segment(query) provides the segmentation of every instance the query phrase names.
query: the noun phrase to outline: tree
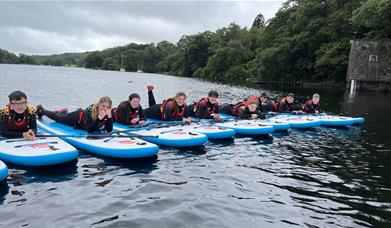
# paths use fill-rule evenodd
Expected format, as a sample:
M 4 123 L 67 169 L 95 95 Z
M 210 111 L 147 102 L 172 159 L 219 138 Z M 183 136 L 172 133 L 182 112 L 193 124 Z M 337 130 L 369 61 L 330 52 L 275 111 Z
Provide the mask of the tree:
M 252 28 L 264 28 L 265 26 L 265 19 L 262 13 L 258 14 L 256 18 L 254 20 L 252 26 Z
M 0 63 L 13 64 L 15 64 L 19 62 L 18 56 L 13 53 L 11 53 L 3 49 L 0 49 Z
M 365 37 L 371 39 L 391 39 L 391 0 L 369 0 L 361 3 L 360 7 L 356 8 L 353 12 L 352 22 L 356 29 L 356 32 L 359 37 Z
M 24 54 L 19 54 L 19 63 L 22 64 L 34 64 L 34 61 L 31 56 L 28 56 Z
M 85 67 L 87 68 L 98 69 L 102 68 L 102 65 L 104 60 L 100 52 L 96 51 L 94 52 L 93 52 L 86 57 L 85 63 Z
M 157 68 L 156 66 L 160 61 L 161 59 L 160 54 L 157 48 L 152 44 L 152 45 L 148 47 L 144 50 L 143 57 L 143 70 L 144 72 L 155 73 L 157 72 Z
M 138 70 L 142 68 L 142 60 L 143 52 L 139 50 L 135 49 L 130 49 L 123 53 L 124 59 L 124 67 L 126 71 L 136 72 Z
M 112 57 L 107 57 L 109 58 L 105 58 L 102 64 L 102 69 L 107 70 L 119 70 L 120 67 L 117 59 Z

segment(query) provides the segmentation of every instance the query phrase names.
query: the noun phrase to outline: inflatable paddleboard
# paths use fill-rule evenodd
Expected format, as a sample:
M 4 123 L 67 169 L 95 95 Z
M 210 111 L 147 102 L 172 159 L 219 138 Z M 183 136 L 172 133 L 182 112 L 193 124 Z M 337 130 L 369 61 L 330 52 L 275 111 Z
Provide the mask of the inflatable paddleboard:
M 213 125 L 213 123 L 208 119 L 201 119 L 193 117 L 192 118 L 193 122 L 190 124 L 185 124 L 181 121 L 163 121 L 152 119 L 148 119 L 148 123 L 154 123 L 159 124 L 156 126 L 162 127 L 166 126 L 167 127 L 171 126 L 175 126 L 180 129 L 187 131 L 200 133 L 206 135 L 208 139 L 229 139 L 234 137 L 236 132 L 232 129 L 224 128 L 217 126 Z
M 0 182 L 4 180 L 5 180 L 8 175 L 8 169 L 6 165 L 1 161 L 0 162 Z
M 235 135 L 235 130 L 218 126 L 216 126 L 207 122 L 203 122 L 202 121 L 198 122 L 189 124 L 191 125 L 186 125 L 178 127 L 186 131 L 196 132 L 201 133 L 207 136 L 208 139 L 226 139 L 233 138 Z
M 288 122 L 284 121 L 274 121 L 270 119 L 258 119 L 254 120 L 239 120 L 245 122 L 245 121 L 252 122 L 257 122 L 257 123 L 274 127 L 274 131 L 287 131 L 290 127 Z M 221 118 L 224 119 L 236 119 L 235 117 L 230 115 L 224 114 L 220 114 Z
M 360 117 L 351 117 L 353 120 L 353 125 L 358 125 L 362 124 L 365 120 L 364 118 Z
M 55 137 L 49 138 L 37 138 L 33 141 L 26 140 L 22 138 L 14 139 L 9 139 L 3 138 L 0 142 L 0 159 L 4 161 L 18 165 L 29 166 L 42 166 L 55 165 L 65 163 L 77 159 L 78 155 L 77 149 L 72 146 L 59 138 Z
M 303 116 L 297 115 L 291 115 L 282 114 L 269 118 L 269 120 L 276 121 L 284 122 L 288 123 L 291 128 L 303 129 L 316 127 L 321 125 L 322 123 L 322 121 L 315 117 L 311 116 L 306 116 L 308 115 Z
M 140 139 L 136 138 L 109 137 L 105 138 L 93 138 L 93 139 L 85 137 L 62 137 L 62 139 L 76 147 L 92 153 L 104 156 L 116 158 L 140 158 L 153 156 L 157 154 L 159 150 L 158 146 Z M 86 131 L 75 129 L 72 127 L 68 126 L 52 121 L 41 119 L 37 120 L 38 126 L 51 134 L 60 135 L 80 135 L 82 136 L 88 134 Z
M 149 127 L 145 127 L 137 129 L 133 128 L 134 131 L 130 131 L 125 134 L 132 135 L 138 135 L 155 136 L 159 136 L 156 138 L 142 138 L 145 140 L 156 144 L 161 145 L 172 147 L 193 147 L 200 146 L 207 142 L 207 136 L 203 134 L 196 132 L 188 131 L 184 129 L 180 128 L 176 126 L 172 126 L 168 127 L 161 127 L 157 128 Z M 118 123 L 114 123 L 114 129 L 119 131 L 130 130 L 132 129 L 131 127 L 123 125 Z
M 328 115 L 317 115 L 316 118 L 317 118 L 321 121 L 321 125 L 325 126 L 338 127 L 349 126 L 354 124 L 354 119 L 349 117 L 340 116 Z M 313 116 L 309 116 L 310 119 Z
M 260 123 L 254 122 L 255 121 L 242 120 L 239 120 L 235 121 L 230 121 L 221 123 L 217 123 L 213 125 L 218 126 L 223 128 L 227 128 L 235 130 L 236 134 L 243 135 L 264 135 L 272 133 L 274 131 L 274 127 Z
M 321 114 L 313 115 L 309 115 L 303 114 L 305 115 L 300 115 L 302 118 L 313 119 L 318 119 L 321 123 L 321 125 L 326 126 L 336 127 L 340 127 L 349 126 L 355 124 L 360 124 L 364 122 L 364 118 L 356 118 L 344 116 L 333 115 Z M 291 115 L 292 117 L 296 116 L 297 117 L 298 115 Z

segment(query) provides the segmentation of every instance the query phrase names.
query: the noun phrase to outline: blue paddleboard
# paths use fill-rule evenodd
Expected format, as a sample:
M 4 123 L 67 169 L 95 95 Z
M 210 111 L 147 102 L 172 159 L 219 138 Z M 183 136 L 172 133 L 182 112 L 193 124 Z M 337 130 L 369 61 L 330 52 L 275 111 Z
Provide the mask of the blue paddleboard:
M 8 169 L 6 165 L 0 160 L 0 182 L 4 180 L 5 180 L 8 175 Z
M 140 139 L 136 138 L 132 138 L 112 137 L 93 139 L 85 137 L 61 137 L 62 139 L 76 147 L 92 153 L 104 156 L 116 158 L 140 158 L 153 156 L 157 154 L 159 150 L 158 146 Z M 38 126 L 51 134 L 60 135 L 70 135 L 81 136 L 89 134 L 86 131 L 75 129 L 72 127 L 68 126 L 52 121 L 41 119 L 37 120 Z
M 161 145 L 172 147 L 193 147 L 200 146 L 206 143 L 208 139 L 206 135 L 194 131 L 188 131 L 184 129 L 175 126 L 154 128 L 152 127 L 132 128 L 128 126 L 117 123 L 114 123 L 114 129 L 120 131 L 133 130 L 125 134 L 134 135 L 157 136 L 157 138 L 142 138 L 145 140 L 156 144 Z

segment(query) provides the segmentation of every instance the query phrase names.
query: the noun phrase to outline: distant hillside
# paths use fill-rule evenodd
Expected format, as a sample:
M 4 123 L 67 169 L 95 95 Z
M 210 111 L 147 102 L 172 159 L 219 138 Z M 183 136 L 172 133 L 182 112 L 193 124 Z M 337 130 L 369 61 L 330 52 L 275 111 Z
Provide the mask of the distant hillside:
M 86 58 L 91 52 L 85 52 L 83 53 L 68 53 L 49 55 L 33 55 L 30 57 L 34 60 L 34 64 L 43 65 L 64 66 L 82 66 Z

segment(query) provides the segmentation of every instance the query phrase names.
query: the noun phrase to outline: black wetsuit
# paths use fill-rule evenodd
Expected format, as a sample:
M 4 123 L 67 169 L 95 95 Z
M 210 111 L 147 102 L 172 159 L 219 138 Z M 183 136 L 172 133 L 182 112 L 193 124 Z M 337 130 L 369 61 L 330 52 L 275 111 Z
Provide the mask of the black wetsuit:
M 320 104 L 319 102 L 316 104 L 313 103 L 312 100 L 308 100 L 303 106 L 303 111 L 307 113 L 315 113 L 317 110 L 319 114 L 321 112 L 320 109 Z
M 293 103 L 289 103 L 288 104 L 287 99 L 286 97 L 274 103 L 274 105 L 273 105 L 276 112 L 283 113 L 289 113 L 294 111 L 294 107 Z
M 217 103 L 215 104 L 210 103 L 209 99 L 207 98 L 202 98 L 202 99 L 192 105 L 188 106 L 188 110 L 189 116 L 192 116 L 203 119 L 212 119 L 214 118 L 213 114 L 218 114 L 219 112 L 219 106 Z
M 14 111 L 7 106 L 0 112 L 0 132 L 3 137 L 10 138 L 23 138 L 23 133 L 31 129 L 35 133 L 37 132 L 37 128 L 35 110 L 31 106 L 27 107 L 26 111 L 20 115 Z
M 220 112 L 226 114 L 236 116 L 237 118 L 244 119 L 251 119 L 251 115 L 253 114 L 257 114 L 259 116 L 257 117 L 263 119 L 266 117 L 262 114 L 258 112 L 260 111 L 256 110 L 254 112 L 250 112 L 247 106 L 242 103 L 244 102 L 241 102 L 234 105 L 230 104 L 222 104 L 220 110 Z
M 260 98 L 258 98 L 258 109 L 260 113 L 264 113 L 273 112 L 275 111 L 273 105 L 273 103 L 269 101 L 268 101 L 264 103 L 262 103 Z
M 132 108 L 129 102 L 130 101 L 124 101 L 119 104 L 117 108 L 112 109 L 112 114 L 114 118 L 115 121 L 124 125 L 132 125 L 131 120 L 135 119 L 133 118 L 137 118 L 140 120 L 139 121 L 146 120 L 146 117 L 144 111 L 140 105 L 136 108 Z M 138 122 L 137 123 L 134 124 L 138 124 Z
M 149 118 L 168 121 L 182 121 L 184 117 L 185 118 L 188 118 L 188 114 L 187 105 L 180 106 L 176 105 L 175 101 L 173 99 L 169 99 L 162 104 L 156 104 L 156 102 L 152 91 L 148 91 L 149 105 L 150 107 L 144 110 L 144 112 L 147 118 Z
M 113 122 L 114 122 L 113 118 L 109 118 L 106 116 L 101 120 L 97 117 L 95 121 L 92 119 L 92 106 L 88 106 L 85 110 L 80 109 L 76 111 L 68 113 L 62 114 L 44 109 L 40 110 L 40 113 L 50 118 L 57 122 L 70 126 L 74 127 L 74 128 L 88 131 L 90 133 L 98 131 L 104 131 L 111 132 L 113 129 Z

